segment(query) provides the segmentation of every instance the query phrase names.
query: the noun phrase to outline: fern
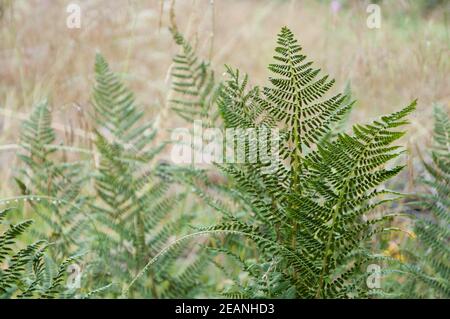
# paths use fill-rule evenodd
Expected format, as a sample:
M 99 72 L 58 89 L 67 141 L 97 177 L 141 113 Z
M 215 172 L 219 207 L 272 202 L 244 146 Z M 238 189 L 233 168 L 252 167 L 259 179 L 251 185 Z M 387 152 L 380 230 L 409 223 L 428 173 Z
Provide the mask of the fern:
M 180 51 L 173 59 L 173 64 L 171 70 L 173 95 L 169 101 L 173 111 L 186 121 L 191 122 L 197 119 L 210 120 L 212 123 L 216 118 L 213 110 L 216 89 L 216 85 L 213 71 L 211 70 L 209 62 L 202 61 L 196 53 L 192 46 L 176 28 L 170 29 L 176 44 L 180 47 Z
M 67 259 L 61 263 L 57 272 L 54 274 L 44 260 L 45 252 L 49 245 L 46 241 L 42 240 L 37 241 L 22 248 L 18 248 L 18 238 L 28 231 L 33 222 L 32 220 L 27 220 L 14 224 L 10 224 L 6 227 L 5 218 L 10 209 L 0 211 L 0 225 L 7 228 L 0 236 L 0 298 L 6 298 L 10 297 L 21 298 L 50 298 L 61 297 L 67 294 L 72 294 L 65 286 L 66 270 L 67 266 L 75 260 L 75 256 Z
M 61 162 L 57 160 L 55 154 L 60 147 L 55 144 L 56 135 L 52 127 L 52 115 L 46 100 L 35 106 L 29 119 L 24 122 L 21 131 L 21 153 L 18 155 L 24 165 L 19 171 L 16 181 L 22 192 L 22 196 L 16 197 L 14 201 L 21 201 L 29 203 L 42 224 L 41 231 L 35 236 L 49 238 L 53 243 L 54 247 L 53 251 L 57 252 L 60 257 L 78 252 L 82 249 L 82 232 L 86 227 L 86 219 L 82 213 L 88 198 L 80 193 L 89 178 L 85 170 L 85 165 L 84 161 L 72 162 Z
M 449 242 L 450 234 L 449 230 L 450 216 L 450 120 L 448 114 L 441 108 L 436 106 L 434 110 L 435 125 L 434 130 L 434 145 L 431 153 L 432 163 L 423 162 L 428 177 L 422 179 L 422 183 L 430 192 L 417 194 L 418 200 L 413 203 L 414 207 L 418 207 L 427 214 L 417 220 L 415 227 L 415 232 L 421 245 L 417 248 L 418 244 L 414 243 L 415 249 L 414 254 L 416 263 L 407 268 L 413 276 L 409 276 L 404 290 L 408 296 L 417 297 L 450 298 L 450 257 Z
M 256 243 L 259 253 L 259 263 L 276 262 L 266 276 L 278 277 L 283 289 L 279 289 L 279 297 L 293 290 L 296 297 L 309 298 L 325 298 L 363 297 L 369 294 L 365 286 L 364 265 L 375 258 L 367 245 L 375 233 L 390 230 L 383 225 L 392 219 L 392 215 L 370 218 L 369 213 L 375 208 L 396 198 L 396 194 L 382 187 L 383 183 L 398 174 L 403 166 L 387 168 L 388 162 L 401 154 L 399 147 L 390 145 L 405 134 L 396 129 L 408 123 L 404 118 L 415 109 L 415 102 L 400 111 L 365 125 L 354 125 L 352 135 L 341 132 L 335 140 L 323 141 L 324 136 L 347 114 L 353 103 L 343 94 L 325 97 L 335 81 L 325 76 L 318 77 L 319 73 L 301 52 L 301 48 L 291 31 L 284 27 L 278 37 L 275 59 L 276 63 L 268 67 L 276 76 L 270 79 L 272 86 L 246 90 L 247 77 L 240 81 L 238 71 L 227 70 L 231 79 L 224 85 L 217 101 L 227 128 L 254 128 L 258 129 L 281 127 L 280 147 L 281 159 L 272 158 L 270 163 L 264 162 L 260 157 L 257 163 L 218 165 L 234 182 L 233 186 L 237 189 L 243 209 L 249 212 L 245 218 L 230 217 L 221 224 L 207 228 L 208 232 L 227 232 L 246 236 Z M 257 148 L 247 135 L 247 148 Z
M 117 75 L 112 72 L 104 58 L 97 54 L 95 68 L 97 81 L 93 95 L 93 103 L 95 108 L 96 134 L 96 147 L 101 155 L 95 176 L 95 186 L 100 202 L 93 207 L 101 227 L 94 244 L 93 250 L 100 253 L 99 277 L 95 277 L 106 284 L 111 281 L 119 288 L 124 288 L 143 267 L 146 261 L 168 244 L 172 237 L 180 233 L 190 219 L 189 215 L 175 216 L 170 212 L 184 200 L 185 194 L 173 194 L 167 178 L 161 178 L 162 170 L 155 163 L 155 157 L 165 145 L 154 145 L 156 133 L 151 123 L 140 125 L 143 120 L 143 113 L 136 104 L 133 95 L 121 82 Z M 185 246 L 164 257 L 160 271 L 152 272 L 145 281 L 140 281 L 129 292 L 131 297 L 141 297 L 152 298 L 194 295 L 200 260 L 183 270 L 177 269 L 177 262 L 182 256 Z M 191 280 L 179 280 L 187 277 Z
M 344 133 L 347 127 L 348 122 L 351 114 L 352 108 L 348 108 L 346 112 L 340 116 L 340 120 L 331 124 L 331 126 L 327 133 L 322 138 L 319 144 L 323 144 L 329 142 L 331 142 L 337 139 L 340 133 Z M 345 87 L 344 92 L 345 99 L 341 102 L 345 105 L 352 104 L 352 95 L 350 82 L 348 82 Z
M 201 61 L 194 49 L 175 28 L 171 31 L 181 51 L 174 59 L 172 70 L 172 95 L 169 101 L 174 112 L 187 121 L 202 119 L 210 126 L 218 123 L 226 128 L 239 129 L 239 139 L 244 142 L 245 162 L 215 163 L 220 173 L 161 164 L 157 159 L 167 144 L 158 142 L 155 124 L 148 120 L 133 95 L 101 55 L 96 55 L 95 68 L 96 81 L 92 96 L 95 145 L 95 165 L 90 172 L 86 161 L 66 162 L 58 156 L 57 136 L 52 128 L 52 113 L 46 100 L 37 105 L 21 130 L 21 158 L 23 165 L 15 179 L 23 194 L 8 200 L 18 204 L 21 200 L 32 206 L 40 231 L 32 230 L 32 220 L 3 222 L 9 211 L 0 211 L 0 297 L 36 298 L 81 297 L 185 298 L 202 296 L 211 292 L 213 281 L 203 275 L 212 267 L 234 283 L 220 291 L 221 296 L 232 298 L 359 298 L 376 293 L 366 287 L 366 265 L 390 260 L 373 252 L 371 242 L 378 233 L 400 230 L 390 225 L 395 214 L 372 214 L 381 206 L 389 204 L 401 196 L 383 186 L 404 168 L 391 163 L 403 153 L 403 149 L 395 144 L 405 133 L 400 128 L 408 124 L 407 117 L 416 107 L 415 101 L 405 108 L 370 123 L 354 125 L 351 133 L 343 128 L 353 106 L 349 86 L 344 93 L 329 95 L 335 81 L 323 75 L 307 59 L 289 28 L 282 28 L 278 40 L 268 86 L 251 88 L 249 77 L 227 66 L 228 79 L 218 85 L 208 62 Z M 421 219 L 416 226 L 416 232 L 423 246 L 423 260 L 417 265 L 406 265 L 415 278 L 407 285 L 413 289 L 419 280 L 433 289 L 432 296 L 445 297 L 449 296 L 448 233 L 449 118 L 444 111 L 436 109 L 436 147 L 432 154 L 433 164 L 424 164 L 430 178 L 424 181 L 431 191 L 420 196 L 420 205 L 434 214 L 432 220 Z M 187 228 L 194 225 L 195 214 L 187 214 L 189 195 L 182 186 L 173 184 L 181 181 L 223 217 L 218 223 L 189 234 Z M 89 250 L 83 275 L 88 292 L 83 295 L 64 286 L 68 267 L 87 246 Z M 268 149 L 279 144 L 279 148 L 268 157 L 263 156 L 261 141 L 256 141 L 254 135 L 270 131 L 279 130 L 279 136 L 265 136 Z M 199 236 L 216 236 L 220 238 L 195 246 L 188 240 Z M 32 240 L 18 241 L 27 232 Z M 53 260 L 62 260 L 62 256 L 73 256 L 58 264 Z M 256 161 L 250 161 L 250 154 L 256 154 Z M 158 261 L 158 268 L 150 267 Z

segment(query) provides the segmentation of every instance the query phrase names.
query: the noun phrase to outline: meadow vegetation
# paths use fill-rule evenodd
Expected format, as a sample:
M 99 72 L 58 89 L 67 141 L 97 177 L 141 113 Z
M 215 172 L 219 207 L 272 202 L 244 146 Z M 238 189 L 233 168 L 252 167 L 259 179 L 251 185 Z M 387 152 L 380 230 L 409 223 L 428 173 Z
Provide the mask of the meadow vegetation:
M 450 298 L 449 230 L 450 196 L 449 44 L 448 5 L 443 1 L 376 1 L 383 10 L 381 29 L 367 29 L 365 1 L 308 1 L 82 1 L 82 28 L 67 29 L 65 9 L 69 1 L 0 1 L 0 265 L 0 298 L 184 298 L 207 297 L 252 298 Z M 173 130 L 181 127 L 190 132 L 196 119 L 209 128 L 240 129 L 245 151 L 262 155 L 252 133 L 276 129 L 280 153 L 276 158 L 255 157 L 256 161 L 228 162 L 203 165 L 179 165 L 173 162 Z M 382 286 L 369 284 L 374 264 Z

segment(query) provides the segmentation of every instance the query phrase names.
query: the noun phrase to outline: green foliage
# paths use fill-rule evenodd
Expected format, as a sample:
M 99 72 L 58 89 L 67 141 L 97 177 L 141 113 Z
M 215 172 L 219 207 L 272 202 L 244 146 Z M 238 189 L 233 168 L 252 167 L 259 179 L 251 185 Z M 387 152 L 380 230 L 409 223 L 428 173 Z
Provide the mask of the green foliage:
M 200 60 L 194 49 L 176 29 L 171 31 L 182 51 L 173 59 L 171 104 L 173 111 L 187 121 L 202 119 L 210 126 L 217 125 L 239 130 L 238 139 L 243 142 L 246 161 L 217 163 L 218 172 L 161 164 L 158 159 L 166 144 L 159 141 L 154 123 L 146 119 L 144 109 L 138 106 L 133 95 L 101 55 L 96 55 L 95 70 L 96 81 L 92 95 L 94 134 L 95 138 L 94 161 L 66 161 L 57 152 L 63 150 L 52 127 L 52 114 L 47 102 L 39 103 L 21 129 L 21 158 L 23 165 L 15 179 L 23 195 L 12 199 L 14 203 L 24 202 L 22 216 L 28 216 L 28 204 L 36 216 L 39 232 L 31 230 L 31 220 L 3 223 L 7 211 L 0 211 L 0 297 L 50 298 L 55 297 L 107 297 L 162 298 L 212 296 L 213 279 L 208 278 L 211 264 L 225 278 L 234 283 L 219 289 L 223 296 L 233 298 L 357 298 L 370 297 L 372 292 L 366 287 L 367 265 L 389 259 L 374 252 L 371 242 L 376 234 L 400 229 L 389 226 L 395 214 L 379 213 L 379 208 L 400 197 L 384 185 L 404 168 L 391 163 L 404 152 L 396 143 L 405 133 L 400 128 L 407 124 L 407 116 L 415 109 L 416 101 L 399 111 L 367 124 L 354 125 L 351 133 L 343 128 L 353 106 L 349 85 L 343 93 L 329 95 L 335 81 L 323 75 L 307 59 L 291 31 L 284 27 L 278 36 L 273 64 L 268 65 L 272 75 L 267 86 L 249 88 L 249 77 L 227 66 L 227 80 L 217 85 L 209 63 Z M 419 281 L 433 288 L 432 296 L 448 297 L 448 213 L 449 121 L 444 112 L 437 110 L 433 164 L 425 164 L 429 178 L 424 181 L 431 193 L 420 195 L 420 206 L 433 213 L 433 218 L 420 220 L 415 229 L 423 247 L 423 259 L 415 265 L 406 266 L 415 279 L 407 284 L 413 291 Z M 190 191 L 223 216 L 216 224 L 191 232 L 198 210 L 191 208 L 189 194 L 179 182 L 189 185 Z M 82 290 L 71 291 L 63 287 L 67 268 L 76 257 L 71 257 L 58 266 L 53 260 L 85 250 Z M 206 235 L 219 237 L 194 246 L 187 240 Z M 254 137 L 270 131 L 279 132 L 256 141 Z M 274 152 L 265 157 L 263 147 Z M 19 237 L 28 232 L 28 237 L 19 241 Z M 198 211 L 210 212 L 207 206 Z M 256 153 L 256 161 L 249 160 Z
M 143 113 L 136 104 L 132 93 L 121 82 L 117 75 L 113 73 L 102 56 L 97 55 L 95 64 L 96 80 L 93 96 L 93 102 L 95 109 L 95 119 L 97 127 L 95 144 L 100 157 L 95 176 L 95 187 L 99 201 L 92 206 L 99 223 L 93 244 L 92 250 L 99 254 L 97 271 L 93 275 L 96 281 L 105 284 L 112 281 L 116 286 L 115 296 L 122 292 L 143 267 L 148 260 L 161 250 L 185 228 L 190 218 L 187 214 L 179 216 L 171 215 L 171 211 L 183 202 L 185 197 L 184 193 L 175 193 L 170 187 L 169 179 L 164 177 L 154 159 L 164 146 L 155 144 L 156 131 L 151 123 L 141 124 Z M 185 245 L 161 258 L 160 270 L 152 272 L 143 280 L 138 282 L 127 292 L 129 297 L 143 297 L 150 298 L 192 296 L 196 294 L 199 263 L 201 258 L 183 270 L 176 264 L 181 257 L 189 265 L 188 257 L 181 254 L 189 248 Z
M 373 209 L 396 198 L 395 193 L 383 188 L 383 183 L 398 174 L 402 166 L 386 168 L 390 161 L 401 154 L 398 146 L 391 145 L 405 133 L 396 129 L 408 123 L 405 117 L 415 109 L 415 102 L 400 111 L 365 125 L 354 125 L 352 134 L 341 133 L 333 141 L 322 140 L 347 113 L 353 104 L 344 93 L 325 98 L 334 81 L 325 76 L 318 77 L 320 72 L 312 67 L 312 62 L 306 62 L 306 58 L 289 28 L 283 28 L 278 37 L 275 59 L 276 63 L 269 66 L 275 77 L 270 78 L 271 86 L 246 91 L 247 77 L 240 81 L 238 71 L 228 71 L 231 78 L 223 87 L 217 101 L 227 128 L 281 128 L 280 141 L 280 158 L 272 157 L 268 162 L 259 158 L 256 163 L 218 165 L 234 182 L 232 187 L 236 188 L 243 210 L 248 212 L 245 217 L 228 216 L 223 223 L 207 228 L 207 232 L 226 232 L 251 238 L 257 245 L 258 263 L 265 266 L 263 277 L 256 275 L 257 290 L 235 292 L 248 297 L 263 295 L 269 297 L 332 298 L 365 297 L 369 293 L 365 285 L 365 265 L 376 258 L 370 250 L 369 243 L 374 234 L 389 230 L 385 225 L 393 215 L 369 216 Z M 251 138 L 247 138 L 247 149 L 257 148 Z
M 423 162 L 427 175 L 421 181 L 428 191 L 417 195 L 417 201 L 410 204 L 425 213 L 416 221 L 415 232 L 420 245 L 414 242 L 414 264 L 409 265 L 408 269 L 412 274 L 402 290 L 410 297 L 445 298 L 450 298 L 450 251 L 449 247 L 450 228 L 450 120 L 448 114 L 441 108 L 436 106 L 434 110 L 435 125 L 434 130 L 434 145 L 431 152 L 432 163 Z
M 212 122 L 216 119 L 216 115 L 211 114 L 214 110 L 214 103 L 216 87 L 214 73 L 210 68 L 209 62 L 203 61 L 199 58 L 191 44 L 186 40 L 182 34 L 175 29 L 171 29 L 176 44 L 180 47 L 180 52 L 173 59 L 173 65 L 171 70 L 173 95 L 169 101 L 174 111 L 182 118 L 191 123 L 194 119 L 200 119 L 207 120 Z
M 52 127 L 52 117 L 47 101 L 43 101 L 35 106 L 29 119 L 24 121 L 21 132 L 21 153 L 18 155 L 23 164 L 19 171 L 16 181 L 23 195 L 16 199 L 31 204 L 34 213 L 39 217 L 40 226 L 39 233 L 35 236 L 43 238 L 49 238 L 53 243 L 52 251 L 57 252 L 59 257 L 78 252 L 82 249 L 82 232 L 86 225 L 86 219 L 82 213 L 88 197 L 81 194 L 81 190 L 89 178 L 85 170 L 85 163 L 81 161 L 73 162 L 62 162 L 58 160 L 55 153 L 60 149 L 56 142 L 56 135 Z
M 0 211 L 0 229 L 5 229 L 0 236 L 0 298 L 54 298 L 63 296 L 72 293 L 65 287 L 66 271 L 67 266 L 74 261 L 76 257 L 67 258 L 55 271 L 50 263 L 51 261 L 45 256 L 45 252 L 49 245 L 46 241 L 42 240 L 37 241 L 22 248 L 19 248 L 18 241 L 18 237 L 28 231 L 33 222 L 32 220 L 27 220 L 14 224 L 5 222 L 5 218 L 10 210 Z
M 337 139 L 340 133 L 344 133 L 347 128 L 347 125 L 353 108 L 348 108 L 346 112 L 342 114 L 339 120 L 333 123 L 327 133 L 323 136 L 321 142 L 320 140 L 319 144 L 329 143 Z M 349 81 L 345 86 L 344 93 L 345 99 L 341 102 L 345 105 L 352 103 L 352 99 L 351 86 Z

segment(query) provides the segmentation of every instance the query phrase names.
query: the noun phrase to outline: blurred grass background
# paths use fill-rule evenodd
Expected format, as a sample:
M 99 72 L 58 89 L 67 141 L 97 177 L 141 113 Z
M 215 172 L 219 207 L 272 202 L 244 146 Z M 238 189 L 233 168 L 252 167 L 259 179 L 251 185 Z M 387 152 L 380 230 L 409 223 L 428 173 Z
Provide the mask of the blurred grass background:
M 419 105 L 406 140 L 412 150 L 429 142 L 429 132 L 432 127 L 432 104 L 439 103 L 450 109 L 449 60 L 450 39 L 448 27 L 449 2 L 436 0 L 385 0 L 371 1 L 380 5 L 382 17 L 381 29 L 369 29 L 366 25 L 368 1 L 358 0 L 277 0 L 185 0 L 171 1 L 149 0 L 78 0 L 0 0 L 0 145 L 0 160 L 1 166 L 0 195 L 5 196 L 15 192 L 11 187 L 16 164 L 14 144 L 18 142 L 19 123 L 28 115 L 33 104 L 44 98 L 50 99 L 62 143 L 90 145 L 83 131 L 89 131 L 88 113 L 90 108 L 90 95 L 93 82 L 94 54 L 99 50 L 123 76 L 151 117 L 165 109 L 170 85 L 169 72 L 172 58 L 177 50 L 169 32 L 172 6 L 178 28 L 190 38 L 204 58 L 210 59 L 219 79 L 225 63 L 247 72 L 253 84 L 264 84 L 268 75 L 266 66 L 271 60 L 275 37 L 282 25 L 288 25 L 298 37 L 306 53 L 319 66 L 337 80 L 336 89 L 341 89 L 350 81 L 354 97 L 358 101 L 350 121 L 367 121 L 373 117 L 393 111 L 418 98 Z M 71 3 L 79 4 L 82 11 L 80 29 L 70 29 L 66 27 L 67 7 Z M 409 170 L 400 183 L 410 184 L 415 180 L 415 154 L 409 160 Z M 166 113 L 161 123 L 163 130 L 180 125 L 171 114 Z

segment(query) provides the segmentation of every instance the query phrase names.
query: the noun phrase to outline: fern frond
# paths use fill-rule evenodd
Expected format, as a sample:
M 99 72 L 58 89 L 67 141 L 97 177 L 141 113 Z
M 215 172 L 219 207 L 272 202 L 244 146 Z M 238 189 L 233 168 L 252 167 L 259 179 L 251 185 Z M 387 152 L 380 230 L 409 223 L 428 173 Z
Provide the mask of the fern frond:
M 396 199 L 397 194 L 383 188 L 384 183 L 402 171 L 402 166 L 387 168 L 388 163 L 403 153 L 398 146 L 391 145 L 405 134 L 397 129 L 409 122 L 405 119 L 416 107 L 415 101 L 402 110 L 365 125 L 354 125 L 352 134 L 342 132 L 331 139 L 331 129 L 336 127 L 348 113 L 353 104 L 348 94 L 338 94 L 329 98 L 324 97 L 334 82 L 326 76 L 318 77 L 319 72 L 301 53 L 301 48 L 290 30 L 283 28 L 278 38 L 274 64 L 268 67 L 276 76 L 270 79 L 271 87 L 247 89 L 248 77 L 240 79 L 238 71 L 227 69 L 231 79 L 222 86 L 218 101 L 219 109 L 227 127 L 247 129 L 280 128 L 281 158 L 272 158 L 269 165 L 261 162 L 227 163 L 218 166 L 230 179 L 241 200 L 242 207 L 250 212 L 246 218 L 232 219 L 217 226 L 210 231 L 235 232 L 252 239 L 259 250 L 261 260 L 269 261 L 274 256 L 279 256 L 274 274 L 282 276 L 298 297 L 308 298 L 317 297 L 321 298 L 366 296 L 367 290 L 362 279 L 364 275 L 363 266 L 370 261 L 370 252 L 367 244 L 375 234 L 392 229 L 383 226 L 392 219 L 392 215 L 366 219 L 373 209 Z M 246 149 L 259 149 L 255 141 L 247 139 Z M 288 159 L 288 165 L 284 164 L 283 159 Z M 268 165 L 273 169 L 267 170 Z
M 37 241 L 22 248 L 18 248 L 19 236 L 30 230 L 30 226 L 34 223 L 31 219 L 14 224 L 9 224 L 5 232 L 0 235 L 0 297 L 3 298 L 13 297 L 18 298 L 48 298 L 54 296 L 59 296 L 67 289 L 61 285 L 66 276 L 66 267 L 68 263 L 75 259 L 71 257 L 61 264 L 57 276 L 48 276 L 49 269 L 44 261 L 45 253 L 49 245 L 46 241 L 42 240 Z M 3 221 L 6 215 L 10 210 L 0 211 L 0 227 L 7 225 Z M 48 282 L 52 282 L 51 286 Z
M 29 203 L 36 214 L 47 226 L 37 237 L 51 238 L 55 245 L 53 250 L 59 252 L 60 256 L 71 254 L 80 249 L 82 244 L 81 233 L 86 226 L 84 216 L 80 214 L 88 198 L 80 192 L 89 178 L 85 170 L 85 163 L 81 161 L 68 163 L 60 163 L 56 158 L 57 154 L 56 135 L 52 127 L 52 113 L 47 101 L 43 101 L 35 106 L 28 120 L 24 121 L 21 133 L 21 144 L 22 152 L 18 155 L 23 164 L 18 173 L 16 180 L 24 196 L 23 200 Z
M 171 29 L 172 34 L 176 44 L 180 47 L 180 51 L 173 59 L 173 64 L 171 69 L 172 83 L 172 88 L 174 95 L 169 101 L 172 108 L 179 116 L 189 122 L 191 122 L 195 119 L 213 119 L 210 113 L 212 110 L 214 96 L 215 86 L 214 72 L 211 70 L 209 62 L 203 61 L 198 57 L 194 49 L 181 33 L 175 29 Z
M 332 124 L 340 120 L 348 111 L 353 103 L 349 102 L 346 95 L 338 94 L 330 98 L 322 99 L 334 84 L 334 80 L 329 80 L 327 76 L 318 77 L 320 70 L 312 67 L 312 62 L 306 62 L 306 56 L 301 53 L 302 49 L 291 31 L 284 26 L 278 36 L 275 58 L 276 63 L 269 65 L 269 70 L 273 72 L 275 77 L 269 79 L 272 85 L 263 89 L 264 97 L 261 102 L 272 116 L 288 128 L 288 147 L 292 153 L 291 158 L 292 165 L 299 165 L 302 157 L 308 149 L 319 141 L 326 134 L 330 131 Z
M 103 56 L 97 55 L 95 68 L 97 82 L 94 88 L 93 97 L 95 110 L 94 117 L 96 124 L 96 147 L 101 156 L 95 175 L 95 187 L 99 200 L 92 208 L 96 215 L 101 228 L 94 243 L 93 250 L 98 251 L 104 261 L 97 265 L 98 271 L 108 276 L 102 276 L 101 285 L 107 285 L 109 280 L 114 282 L 119 294 L 122 286 L 131 281 L 135 273 L 139 272 L 147 260 L 159 251 L 175 235 L 181 233 L 187 225 L 189 218 L 173 216 L 172 211 L 185 199 L 185 194 L 175 195 L 171 189 L 169 179 L 161 176 L 162 171 L 155 164 L 155 156 L 161 152 L 165 145 L 155 145 L 156 132 L 151 123 L 143 123 L 143 113 L 136 103 L 133 94 L 110 68 Z M 138 297 L 164 297 L 165 291 L 164 286 L 169 285 L 173 294 L 178 284 L 180 296 L 185 297 L 189 290 L 182 287 L 179 281 L 170 270 L 183 251 L 177 251 L 164 257 L 162 272 L 154 271 L 143 281 L 139 282 L 131 293 Z M 188 274 L 193 279 L 194 268 Z
M 409 277 L 408 290 L 411 295 L 417 293 L 421 286 L 427 288 L 427 294 L 421 297 L 444 298 L 450 297 L 450 251 L 449 247 L 450 233 L 450 152 L 450 121 L 449 116 L 442 107 L 434 106 L 434 131 L 433 138 L 434 142 L 431 152 L 432 163 L 422 162 L 428 176 L 422 179 L 422 183 L 426 186 L 429 192 L 417 194 L 414 206 L 419 208 L 426 214 L 417 219 L 414 231 L 420 244 L 419 249 L 416 249 L 414 254 L 418 261 L 419 267 L 408 266 L 408 270 L 413 276 Z

